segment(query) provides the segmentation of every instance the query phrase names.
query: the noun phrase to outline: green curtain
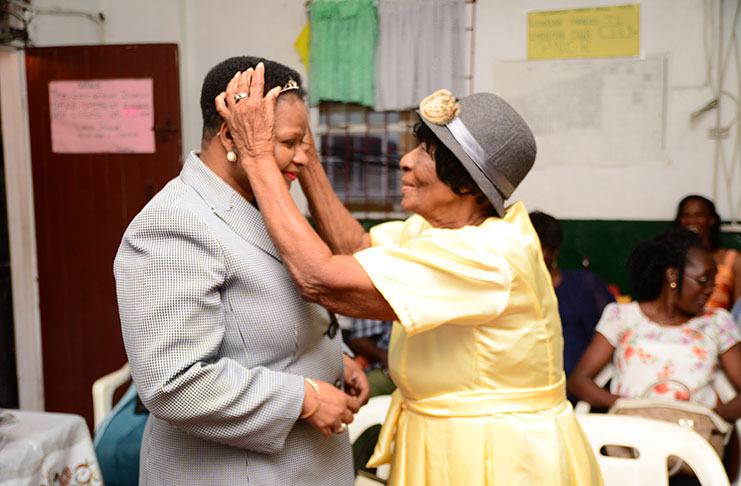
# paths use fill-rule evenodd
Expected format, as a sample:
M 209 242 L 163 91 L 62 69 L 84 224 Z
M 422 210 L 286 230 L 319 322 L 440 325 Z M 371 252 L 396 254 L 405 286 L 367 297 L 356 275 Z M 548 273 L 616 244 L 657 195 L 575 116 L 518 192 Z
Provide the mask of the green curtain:
M 309 75 L 309 97 L 311 105 L 315 105 L 322 101 L 336 101 L 361 104 L 370 107 L 374 106 L 374 74 L 376 45 L 378 33 L 378 20 L 374 0 L 315 0 L 310 6 L 310 21 L 311 29 Z

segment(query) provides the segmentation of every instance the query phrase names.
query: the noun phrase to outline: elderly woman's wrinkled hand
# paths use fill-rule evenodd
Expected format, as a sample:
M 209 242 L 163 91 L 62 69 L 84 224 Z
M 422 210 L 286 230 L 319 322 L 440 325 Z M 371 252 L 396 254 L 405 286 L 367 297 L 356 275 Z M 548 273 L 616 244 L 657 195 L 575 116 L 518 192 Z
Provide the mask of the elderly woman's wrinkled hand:
M 280 87 L 273 88 L 263 98 L 265 65 L 261 62 L 253 69 L 236 73 L 227 86 L 226 91 L 217 96 L 215 100 L 217 111 L 226 122 L 238 153 L 243 163 L 252 160 L 274 156 L 274 111 L 277 98 L 281 91 Z
M 311 129 L 311 127 L 307 125 L 307 130 L 302 140 L 302 146 L 307 156 L 309 163 L 321 163 L 317 152 L 315 143 Z

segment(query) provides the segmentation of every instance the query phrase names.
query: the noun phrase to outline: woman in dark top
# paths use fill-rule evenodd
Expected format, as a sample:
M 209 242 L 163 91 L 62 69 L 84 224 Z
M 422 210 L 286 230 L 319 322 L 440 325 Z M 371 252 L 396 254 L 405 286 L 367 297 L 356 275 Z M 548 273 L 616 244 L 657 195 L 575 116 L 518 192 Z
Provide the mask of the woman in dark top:
M 585 270 L 566 269 L 558 266 L 557 260 L 562 241 L 562 228 L 559 222 L 552 216 L 539 211 L 530 212 L 530 219 L 540 239 L 545 262 L 551 275 L 558 302 L 558 307 L 564 340 L 564 370 L 568 378 L 593 336 L 595 327 L 600 318 L 602 311 L 607 304 L 616 300 L 599 276 L 593 272 Z

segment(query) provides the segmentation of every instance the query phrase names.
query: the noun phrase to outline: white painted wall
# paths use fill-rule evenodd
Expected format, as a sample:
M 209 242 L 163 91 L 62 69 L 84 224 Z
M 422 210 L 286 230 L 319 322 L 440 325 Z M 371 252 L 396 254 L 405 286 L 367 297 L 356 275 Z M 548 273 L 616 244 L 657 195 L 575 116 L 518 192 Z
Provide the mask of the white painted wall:
M 0 117 L 4 120 L 2 133 L 5 188 L 7 207 L 12 290 L 13 318 L 19 390 L 19 404 L 22 409 L 43 410 L 44 400 L 42 355 L 35 231 L 33 201 L 30 146 L 28 142 L 28 123 L 27 100 L 25 92 L 25 65 L 22 53 L 6 49 L 0 49 Z M 12 119 L 12 123 L 4 122 Z
M 529 208 L 546 210 L 562 218 L 585 219 L 672 219 L 676 204 L 686 193 L 697 192 L 713 197 L 713 158 L 715 143 L 706 137 L 716 117 L 711 112 L 694 124 L 690 123 L 689 114 L 702 106 L 714 96 L 707 82 L 705 46 L 703 42 L 704 12 L 706 4 L 718 3 L 699 0 L 649 0 L 638 2 L 563 0 L 556 2 L 549 0 L 482 0 L 477 3 L 476 43 L 478 49 L 474 75 L 476 90 L 493 90 L 493 60 L 522 60 L 526 58 L 526 12 L 531 11 L 613 5 L 623 3 L 641 3 L 641 56 L 667 55 L 666 81 L 665 148 L 659 160 L 646 160 L 644 165 L 627 168 L 597 168 L 586 165 L 566 167 L 543 166 L 539 163 L 553 154 L 540 152 L 534 169 L 513 196 L 523 199 Z M 721 216 L 731 216 L 726 190 L 719 189 L 716 199 Z M 726 1 L 727 20 L 738 1 Z M 487 58 L 480 54 L 486 45 Z
M 513 196 L 525 200 L 528 207 L 546 210 L 562 218 L 585 219 L 672 219 L 676 202 L 688 192 L 699 192 L 715 198 L 722 216 L 730 218 L 732 202 L 721 185 L 714 193 L 713 180 L 714 142 L 707 138 L 707 130 L 715 124 L 715 115 L 711 113 L 691 125 L 688 115 L 714 96 L 707 81 L 706 56 L 703 40 L 707 5 L 716 5 L 719 0 L 646 0 L 641 3 L 641 56 L 665 55 L 667 60 L 665 148 L 658 160 L 647 160 L 645 165 L 632 167 L 548 166 L 549 152 L 540 151 L 535 168 Z M 77 17 L 39 16 L 34 22 L 31 34 L 36 45 L 173 42 L 180 45 L 183 130 L 183 146 L 185 150 L 197 148 L 200 142 L 199 88 L 204 75 L 213 64 L 229 56 L 241 54 L 262 55 L 294 67 L 305 77 L 305 72 L 293 43 L 307 20 L 304 0 L 277 0 L 271 1 L 217 0 L 210 2 L 193 0 L 35 0 L 36 8 L 52 9 L 60 7 L 104 13 L 106 20 L 101 26 Z M 497 61 L 526 59 L 526 15 L 527 11 L 613 5 L 625 2 L 599 0 L 477 0 L 475 35 L 474 91 L 493 90 L 493 64 Z M 728 18 L 732 15 L 738 0 L 724 0 Z

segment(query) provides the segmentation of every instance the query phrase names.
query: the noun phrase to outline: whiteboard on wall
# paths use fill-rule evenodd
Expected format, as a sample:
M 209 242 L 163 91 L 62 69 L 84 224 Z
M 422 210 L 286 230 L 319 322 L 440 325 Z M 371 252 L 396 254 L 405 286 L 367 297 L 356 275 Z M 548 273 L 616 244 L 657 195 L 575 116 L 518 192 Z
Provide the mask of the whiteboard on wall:
M 520 113 L 533 130 L 538 148 L 538 167 L 557 166 L 588 167 L 633 167 L 660 162 L 663 150 L 665 90 L 665 60 L 662 56 L 645 59 L 596 60 L 513 61 L 495 63 L 493 92 L 505 99 Z

